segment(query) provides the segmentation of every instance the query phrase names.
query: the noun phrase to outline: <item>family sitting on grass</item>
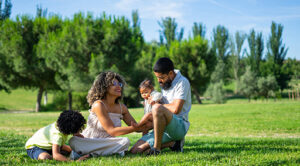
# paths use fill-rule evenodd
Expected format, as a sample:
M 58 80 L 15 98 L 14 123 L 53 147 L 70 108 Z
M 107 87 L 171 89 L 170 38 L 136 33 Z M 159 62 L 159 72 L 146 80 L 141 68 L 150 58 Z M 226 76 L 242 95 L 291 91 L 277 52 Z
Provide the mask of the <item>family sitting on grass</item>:
M 134 154 L 139 153 L 145 153 L 148 155 L 160 155 L 161 149 L 169 147 L 173 151 L 183 152 L 184 138 L 189 128 L 188 114 L 191 108 L 191 91 L 189 82 L 178 70 L 174 70 L 173 62 L 168 58 L 160 58 L 154 66 L 153 70 L 161 88 L 161 93 L 155 90 L 150 80 L 145 80 L 139 85 L 139 90 L 144 101 L 144 116 L 138 124 L 130 113 L 125 105 L 121 103 L 125 81 L 121 76 L 113 72 L 102 72 L 96 78 L 88 94 L 87 99 L 90 106 L 88 121 L 85 130 L 84 127 L 86 121 L 80 112 L 72 111 L 65 111 L 61 113 L 57 121 L 45 127 L 40 129 L 27 141 L 25 146 L 28 156 L 35 160 L 52 159 L 61 161 L 74 160 L 83 160 L 92 157 L 119 154 L 123 156 L 127 153 L 130 143 L 128 138 L 124 137 L 116 137 L 134 132 L 142 132 L 143 136 L 137 141 L 129 151 Z M 125 128 L 120 125 L 122 119 L 127 125 Z M 70 134 L 72 136 L 69 142 L 69 146 L 65 145 Z M 70 158 L 64 157 L 70 154 Z

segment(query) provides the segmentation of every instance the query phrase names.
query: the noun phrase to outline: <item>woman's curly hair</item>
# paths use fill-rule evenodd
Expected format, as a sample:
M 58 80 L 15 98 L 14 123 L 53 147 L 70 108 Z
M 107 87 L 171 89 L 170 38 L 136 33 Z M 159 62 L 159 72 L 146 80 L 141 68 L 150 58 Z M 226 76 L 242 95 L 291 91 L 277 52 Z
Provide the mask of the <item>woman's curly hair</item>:
M 92 105 L 95 101 L 105 99 L 108 91 L 108 89 L 112 84 L 113 86 L 113 80 L 115 79 L 117 80 L 124 85 L 126 84 L 126 83 L 123 78 L 123 77 L 116 73 L 111 71 L 106 71 L 108 72 L 101 72 L 96 78 L 91 88 L 88 93 L 87 98 L 87 100 L 89 104 L 89 106 L 93 106 Z M 122 87 L 121 93 L 121 97 L 118 97 L 115 102 L 115 103 L 119 103 L 123 96 L 123 89 Z
M 76 111 L 68 110 L 67 111 L 63 111 L 60 115 L 56 123 L 58 128 L 61 133 L 69 135 L 70 134 L 75 134 L 83 130 L 85 126 L 84 125 L 86 124 L 86 120 L 85 119 L 80 112 Z

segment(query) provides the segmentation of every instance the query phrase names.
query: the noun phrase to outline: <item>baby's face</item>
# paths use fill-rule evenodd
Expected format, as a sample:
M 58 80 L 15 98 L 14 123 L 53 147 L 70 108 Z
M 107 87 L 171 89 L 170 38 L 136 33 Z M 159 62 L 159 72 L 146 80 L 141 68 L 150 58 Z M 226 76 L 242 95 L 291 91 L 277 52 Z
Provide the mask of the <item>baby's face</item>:
M 141 97 L 144 99 L 148 100 L 148 99 L 150 96 L 152 90 L 148 88 L 140 88 Z

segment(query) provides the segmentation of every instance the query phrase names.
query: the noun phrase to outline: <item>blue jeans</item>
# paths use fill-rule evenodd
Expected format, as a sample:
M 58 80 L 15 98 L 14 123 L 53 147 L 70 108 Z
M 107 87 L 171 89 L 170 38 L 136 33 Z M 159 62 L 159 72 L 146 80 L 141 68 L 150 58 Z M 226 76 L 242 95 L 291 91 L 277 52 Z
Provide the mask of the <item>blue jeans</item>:
M 34 147 L 30 149 L 26 149 L 28 156 L 33 159 L 38 160 L 39 155 L 44 152 L 45 152 L 51 155 L 52 154 L 52 150 L 48 150 L 37 147 Z

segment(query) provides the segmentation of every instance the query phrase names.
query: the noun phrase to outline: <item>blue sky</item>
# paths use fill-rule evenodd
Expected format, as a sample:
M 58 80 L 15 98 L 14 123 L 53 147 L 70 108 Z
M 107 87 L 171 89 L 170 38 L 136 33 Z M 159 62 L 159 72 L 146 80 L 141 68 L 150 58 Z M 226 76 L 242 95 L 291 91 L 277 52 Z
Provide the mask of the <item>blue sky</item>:
M 184 27 L 184 34 L 187 38 L 191 33 L 191 29 L 194 22 L 201 22 L 205 24 L 207 29 L 206 38 L 210 39 L 213 28 L 220 24 L 224 26 L 233 34 L 237 31 L 241 31 L 248 33 L 253 28 L 258 32 L 262 32 L 266 43 L 270 33 L 271 21 L 284 25 L 283 37 L 283 41 L 289 49 L 287 57 L 294 58 L 300 60 L 300 44 L 299 40 L 300 36 L 300 0 L 46 0 L 12 0 L 13 7 L 11 17 L 13 18 L 19 14 L 30 14 L 34 16 L 36 12 L 36 6 L 41 5 L 50 12 L 58 14 L 63 17 L 72 17 L 73 14 L 79 12 L 92 12 L 94 16 L 98 16 L 105 12 L 109 14 L 120 16 L 125 16 L 130 19 L 132 10 L 138 10 L 141 20 L 141 27 L 146 41 L 159 40 L 159 26 L 157 22 L 163 18 L 168 16 L 176 18 L 179 27 Z M 243 47 L 247 47 L 247 42 L 245 42 Z M 266 44 L 265 49 L 266 52 Z

